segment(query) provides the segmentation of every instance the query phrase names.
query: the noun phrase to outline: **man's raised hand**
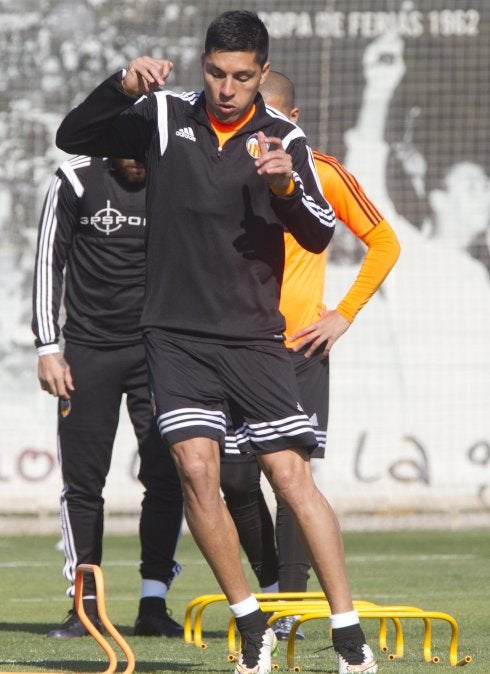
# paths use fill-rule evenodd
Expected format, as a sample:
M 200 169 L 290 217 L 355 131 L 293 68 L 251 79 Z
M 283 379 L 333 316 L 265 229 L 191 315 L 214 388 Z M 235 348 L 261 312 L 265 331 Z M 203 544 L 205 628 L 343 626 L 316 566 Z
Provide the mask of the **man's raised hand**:
M 128 66 L 126 74 L 121 83 L 126 94 L 134 97 L 156 91 L 164 85 L 169 75 L 173 68 L 173 62 L 163 59 L 156 59 L 149 56 L 141 56 L 132 60 Z
M 264 176 L 271 190 L 278 193 L 286 191 L 289 186 L 292 175 L 292 157 L 284 149 L 280 138 L 270 137 L 266 137 L 264 133 L 260 131 L 258 133 L 258 139 L 260 150 L 260 156 L 255 162 L 258 174 Z

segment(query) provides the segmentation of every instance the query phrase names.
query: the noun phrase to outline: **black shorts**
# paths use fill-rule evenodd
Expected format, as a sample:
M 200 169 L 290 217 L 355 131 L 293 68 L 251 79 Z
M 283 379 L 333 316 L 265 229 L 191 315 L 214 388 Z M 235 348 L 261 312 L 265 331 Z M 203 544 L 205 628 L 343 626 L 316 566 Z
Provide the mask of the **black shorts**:
M 325 457 L 329 402 L 329 359 L 323 357 L 320 350 L 309 358 L 305 358 L 304 351 L 300 352 L 289 351 L 289 356 L 294 367 L 302 406 L 310 420 L 316 436 L 318 447 L 310 453 L 310 458 L 321 458 Z M 225 451 L 227 458 L 240 457 L 242 453 L 251 451 L 250 447 L 247 447 L 246 443 L 238 444 L 233 420 L 229 415 L 228 418 Z
M 225 344 L 192 337 L 170 334 L 161 330 L 152 329 L 145 332 L 145 344 L 154 409 L 162 437 L 170 444 L 197 437 L 206 437 L 217 441 L 223 452 L 225 446 L 226 412 L 229 408 L 236 434 L 236 444 L 253 453 L 268 453 L 290 448 L 302 448 L 311 453 L 317 446 L 316 437 L 309 420 L 299 402 L 299 395 L 294 368 L 284 344 L 269 343 Z

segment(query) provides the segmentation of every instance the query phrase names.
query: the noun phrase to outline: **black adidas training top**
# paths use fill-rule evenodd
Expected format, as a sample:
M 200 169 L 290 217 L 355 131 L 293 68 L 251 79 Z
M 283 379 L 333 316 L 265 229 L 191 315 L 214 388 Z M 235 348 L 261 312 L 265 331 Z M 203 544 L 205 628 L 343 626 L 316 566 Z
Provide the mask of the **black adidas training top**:
M 146 291 L 141 323 L 143 328 L 154 327 L 214 339 L 252 339 L 281 340 L 285 324 L 278 305 L 284 258 L 283 232 L 286 227 L 305 248 L 317 252 L 323 250 L 333 234 L 335 215 L 321 194 L 311 154 L 302 131 L 274 109 L 265 106 L 261 96 L 257 95 L 255 115 L 219 150 L 217 138 L 206 115 L 204 94 L 197 92 L 178 94 L 165 90 L 136 100 L 125 94 L 120 82 L 124 73 L 119 73 L 105 81 L 65 118 L 57 132 L 57 146 L 68 152 L 99 156 L 133 157 L 145 161 L 147 169 L 147 268 Z M 263 177 L 257 175 L 254 160 L 247 149 L 251 137 L 261 129 L 266 135 L 282 138 L 284 147 L 293 157 L 293 177 L 296 187 L 290 195 L 279 198 L 271 193 Z
M 63 335 L 69 341 L 103 348 L 131 345 L 143 341 L 139 324 L 144 294 L 145 272 L 145 184 L 129 185 L 123 181 L 107 159 L 78 156 L 61 165 L 52 178 L 40 219 L 34 278 L 32 328 L 36 338 L 35 343 L 41 353 L 55 351 L 60 335 L 59 317 L 63 291 L 66 314 Z

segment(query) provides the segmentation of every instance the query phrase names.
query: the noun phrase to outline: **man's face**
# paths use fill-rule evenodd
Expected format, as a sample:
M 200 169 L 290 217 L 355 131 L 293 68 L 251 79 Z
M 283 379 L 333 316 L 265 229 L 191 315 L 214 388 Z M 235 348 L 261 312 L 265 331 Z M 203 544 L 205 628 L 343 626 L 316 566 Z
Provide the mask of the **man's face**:
M 430 202 L 435 216 L 436 226 L 439 236 L 444 236 L 459 241 L 464 247 L 479 232 L 490 227 L 490 180 L 484 169 L 479 165 L 469 162 L 461 162 L 454 165 L 446 175 L 444 190 L 435 190 L 429 194 Z
M 464 204 L 475 205 L 479 210 L 483 210 L 488 215 L 490 204 L 490 181 L 484 169 L 479 165 L 469 162 L 460 162 L 453 167 L 451 171 L 447 174 L 445 182 L 447 193 L 458 199 Z
M 256 52 L 234 52 L 212 51 L 209 55 L 203 54 L 201 59 L 202 63 L 207 112 L 224 124 L 233 124 L 242 118 L 248 111 L 252 105 L 260 85 L 264 80 L 271 64 L 267 63 L 262 67 L 255 61 Z
M 133 184 L 143 183 L 146 178 L 146 171 L 143 164 L 134 159 L 112 159 L 111 162 L 116 170 L 126 183 Z

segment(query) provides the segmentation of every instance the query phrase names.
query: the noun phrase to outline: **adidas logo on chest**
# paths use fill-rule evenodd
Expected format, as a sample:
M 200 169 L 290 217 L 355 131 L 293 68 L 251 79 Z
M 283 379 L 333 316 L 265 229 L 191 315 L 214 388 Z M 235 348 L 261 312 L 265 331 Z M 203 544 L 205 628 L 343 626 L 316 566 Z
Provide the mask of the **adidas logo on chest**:
M 196 137 L 195 137 L 193 129 L 190 127 L 186 127 L 180 129 L 175 132 L 175 135 L 186 139 L 191 141 L 196 142 Z

